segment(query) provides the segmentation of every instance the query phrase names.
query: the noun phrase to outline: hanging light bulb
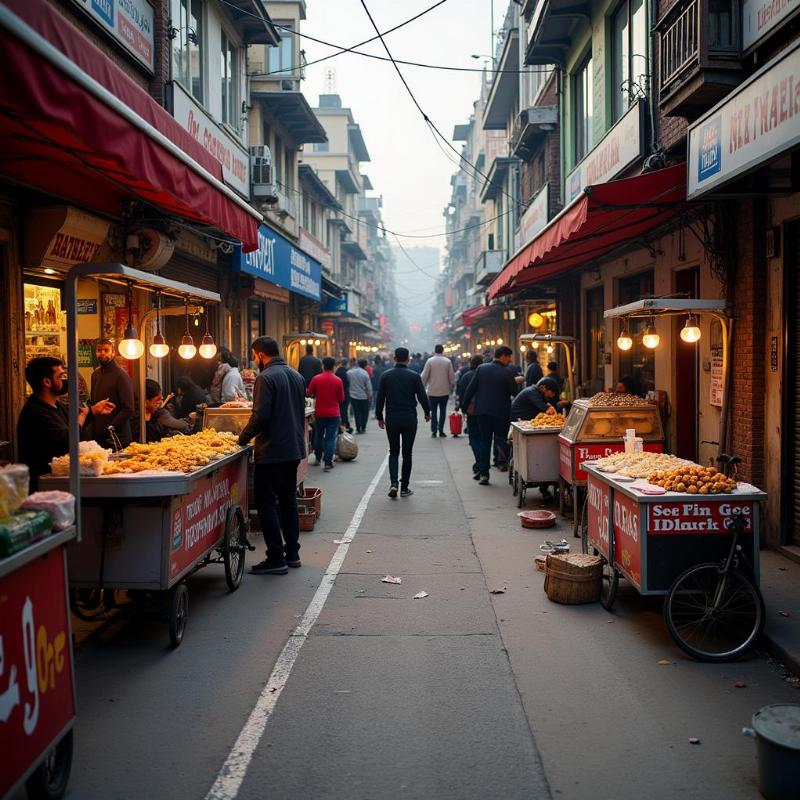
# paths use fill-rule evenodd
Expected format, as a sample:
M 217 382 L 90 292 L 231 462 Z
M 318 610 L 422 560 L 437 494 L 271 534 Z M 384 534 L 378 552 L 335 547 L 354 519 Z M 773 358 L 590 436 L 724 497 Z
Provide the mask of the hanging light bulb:
M 127 307 L 128 313 L 128 319 L 123 338 L 118 345 L 118 350 L 121 356 L 128 360 L 137 360 L 144 354 L 144 344 L 138 337 L 137 333 L 132 324 L 132 289 L 129 284 L 128 291 Z
M 321 342 L 321 340 L 319 339 L 315 339 L 314 341 L 314 345 L 316 346 L 320 346 Z
M 680 336 L 683 341 L 689 343 L 696 343 L 701 337 L 701 331 L 696 320 L 693 315 L 690 315 L 680 333 Z
M 554 352 L 554 348 L 552 345 L 548 345 L 546 350 L 548 354 L 552 354 Z
M 538 350 L 539 346 L 539 342 L 537 341 L 533 341 L 532 344 L 532 346 L 534 350 Z
M 211 334 L 209 328 L 209 322 L 208 307 L 206 306 L 204 311 L 205 321 L 205 332 L 198 351 L 201 357 L 208 359 L 213 357 L 217 352 L 217 347 Z
M 152 343 L 149 348 L 149 352 L 156 358 L 162 358 L 169 354 L 169 348 L 161 332 L 160 325 L 161 294 L 159 291 L 156 296 L 156 321 L 157 325 L 156 332 Z
M 523 345 L 520 345 L 519 349 L 521 353 L 525 353 L 527 351 L 527 347 L 525 344 L 521 344 Z
M 496 341 L 497 345 L 501 345 L 503 344 L 503 340 L 502 338 L 498 338 Z
M 660 344 L 660 337 L 654 325 L 654 321 L 653 319 L 643 335 L 642 342 L 644 346 L 650 349 L 654 349 Z
M 623 322 L 623 328 L 617 340 L 617 345 L 620 350 L 627 351 L 631 349 L 633 345 L 633 340 L 628 330 L 627 322 Z
M 528 317 L 528 324 L 533 328 L 537 328 L 541 327 L 544 323 L 544 317 L 540 313 L 536 312 L 532 312 Z
M 186 329 L 178 350 L 180 357 L 187 360 L 193 358 L 197 351 L 192 337 L 190 333 L 189 326 L 188 297 L 185 306 L 185 323 Z

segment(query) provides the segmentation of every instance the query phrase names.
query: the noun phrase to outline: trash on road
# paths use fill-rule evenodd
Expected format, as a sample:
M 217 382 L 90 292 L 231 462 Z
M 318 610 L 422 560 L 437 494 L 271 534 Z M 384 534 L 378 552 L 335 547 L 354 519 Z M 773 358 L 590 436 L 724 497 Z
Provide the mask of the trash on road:
M 746 688 L 747 684 L 743 681 L 738 681 L 734 683 L 735 688 Z
M 364 551 L 368 554 L 370 554 L 374 552 L 371 550 L 368 550 Z
M 672 664 L 673 662 L 670 661 L 665 659 L 662 659 L 657 662 L 658 665 L 663 666 Z
M 398 585 L 402 583 L 402 577 L 395 577 L 390 575 L 386 575 L 382 580 L 383 583 L 392 584 L 396 584 Z
M 429 596 L 430 595 L 424 590 L 419 592 L 413 596 L 413 599 L 423 599 Z
M 785 611 L 783 610 L 779 610 L 779 615 L 783 617 L 787 618 L 791 616 L 790 612 Z
M 345 543 L 346 540 L 342 539 L 337 539 L 332 541 L 334 542 L 332 543 L 339 545 Z
M 699 738 L 695 737 L 691 737 L 688 742 L 693 745 L 699 745 L 701 742 Z
M 495 588 L 490 590 L 491 595 L 492 594 L 503 594 L 507 591 L 507 587 L 502 587 L 504 588 Z

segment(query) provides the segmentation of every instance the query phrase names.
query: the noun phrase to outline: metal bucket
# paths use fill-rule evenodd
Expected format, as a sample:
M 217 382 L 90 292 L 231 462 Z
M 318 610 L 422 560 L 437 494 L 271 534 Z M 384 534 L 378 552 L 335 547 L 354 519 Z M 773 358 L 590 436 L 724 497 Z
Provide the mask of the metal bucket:
M 753 715 L 752 726 L 757 742 L 758 770 L 758 784 L 763 797 L 769 800 L 797 800 L 800 796 L 800 704 L 784 703 L 767 705 Z

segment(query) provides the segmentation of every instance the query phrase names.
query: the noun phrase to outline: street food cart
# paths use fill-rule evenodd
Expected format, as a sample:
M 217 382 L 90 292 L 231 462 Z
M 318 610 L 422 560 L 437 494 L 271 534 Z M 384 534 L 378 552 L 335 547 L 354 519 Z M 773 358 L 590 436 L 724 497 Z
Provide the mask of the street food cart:
M 515 421 L 510 424 L 513 453 L 512 482 L 514 495 L 518 496 L 518 507 L 523 507 L 528 489 L 540 484 L 558 483 L 559 477 L 559 444 L 558 437 L 562 426 L 546 427 L 535 427 L 524 421 Z M 554 420 L 563 420 L 562 415 L 551 415 Z
M 72 760 L 72 732 L 76 711 L 72 639 L 67 591 L 66 547 L 76 536 L 76 526 L 53 534 L 0 561 L 0 754 L 0 798 L 12 797 L 23 784 L 36 796 L 58 798 L 65 792 Z
M 521 343 L 520 350 L 525 353 L 528 348 L 537 348 L 542 345 L 548 348 L 548 353 L 554 352 L 555 346 L 563 349 L 567 368 L 566 383 L 569 388 L 569 401 L 575 400 L 576 394 L 574 375 L 577 368 L 577 342 L 574 337 L 545 333 L 521 334 L 519 338 Z
M 612 395 L 601 393 L 591 398 L 581 398 L 575 401 L 559 437 L 560 484 L 562 497 L 559 511 L 564 512 L 563 487 L 570 486 L 574 496 L 573 505 L 574 534 L 578 536 L 579 510 L 582 505 L 582 491 L 586 486 L 587 474 L 584 468 L 585 463 L 623 450 L 626 430 L 635 429 L 637 435 L 643 439 L 644 450 L 659 452 L 663 451 L 664 435 L 658 406 L 628 395 Z
M 171 472 L 163 470 L 81 476 L 73 466 L 81 462 L 77 438 L 69 444 L 70 479 L 45 475 L 40 481 L 42 489 L 68 489 L 76 498 L 78 538 L 68 553 L 70 593 L 77 604 L 92 589 L 89 610 L 96 608 L 105 589 L 141 590 L 144 596 L 154 595 L 168 616 L 170 641 L 175 648 L 182 642 L 188 613 L 188 590 L 184 578 L 211 562 L 223 562 L 229 590 L 237 589 L 243 577 L 246 547 L 247 460 L 251 447 L 229 447 L 208 457 L 207 463 L 193 465 L 190 471 Z M 129 323 L 127 358 L 139 361 L 140 398 L 144 396 L 144 345 L 146 320 L 170 314 L 188 314 L 189 306 L 219 302 L 219 295 L 116 263 L 75 265 L 66 276 L 68 328 L 68 364 L 78 364 L 77 280 L 88 278 L 157 294 L 155 311 L 144 315 L 137 338 Z M 79 430 L 77 381 L 69 382 L 69 413 L 71 430 Z M 149 353 L 158 359 L 169 352 L 158 325 Z M 199 354 L 211 358 L 217 350 L 207 330 Z M 161 308 L 161 296 L 179 299 L 183 307 Z M 194 357 L 196 350 L 193 345 L 185 356 L 183 348 L 191 338 L 188 332 L 178 351 L 184 358 Z M 146 432 L 141 424 L 142 442 Z
M 300 360 L 305 354 L 306 345 L 310 345 L 316 348 L 315 354 L 320 357 L 330 354 L 328 344 L 330 337 L 326 334 L 310 331 L 303 333 L 295 333 L 284 335 L 283 340 L 284 355 L 287 363 L 291 366 L 296 369 Z M 323 348 L 324 351 L 320 356 L 319 347 Z
M 680 647 L 695 657 L 710 660 L 723 660 L 740 654 L 753 644 L 763 626 L 764 605 L 757 588 L 759 571 L 760 503 L 766 499 L 765 493 L 748 484 L 731 482 L 734 489 L 713 494 L 659 490 L 646 480 L 601 471 L 596 464 L 583 463 L 587 478 L 586 521 L 584 527 L 584 551 L 594 550 L 605 558 L 602 599 L 603 605 L 610 610 L 616 597 L 620 576 L 624 576 L 641 595 L 666 595 L 665 615 L 669 632 Z M 707 631 L 709 640 L 701 646 L 710 650 L 714 624 L 731 625 L 725 617 L 726 608 L 713 609 L 714 595 L 724 590 L 719 584 L 723 564 L 728 556 L 743 560 L 749 566 L 743 577 L 740 572 L 727 578 L 729 588 L 735 577 L 736 589 L 727 601 L 728 611 L 739 615 L 742 628 L 742 642 L 730 652 L 704 652 L 682 629 L 677 616 L 682 605 L 684 614 L 696 612 L 692 636 Z M 732 552 L 732 519 L 742 525 L 736 552 Z M 687 576 L 692 579 L 687 589 Z

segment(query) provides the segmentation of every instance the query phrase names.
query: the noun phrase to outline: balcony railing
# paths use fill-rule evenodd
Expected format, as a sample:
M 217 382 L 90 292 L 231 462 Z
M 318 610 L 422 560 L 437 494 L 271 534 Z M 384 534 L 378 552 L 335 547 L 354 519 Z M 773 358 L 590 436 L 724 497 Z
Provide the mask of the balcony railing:
M 503 267 L 504 257 L 504 252 L 499 250 L 487 250 L 481 252 L 475 264 L 475 282 L 483 286 L 488 285 L 501 271 Z
M 672 24 L 663 31 L 661 41 L 662 41 L 660 71 L 661 86 L 665 86 L 690 65 L 697 62 L 699 57 L 699 13 L 700 5 L 699 0 L 693 0 L 677 17 Z

